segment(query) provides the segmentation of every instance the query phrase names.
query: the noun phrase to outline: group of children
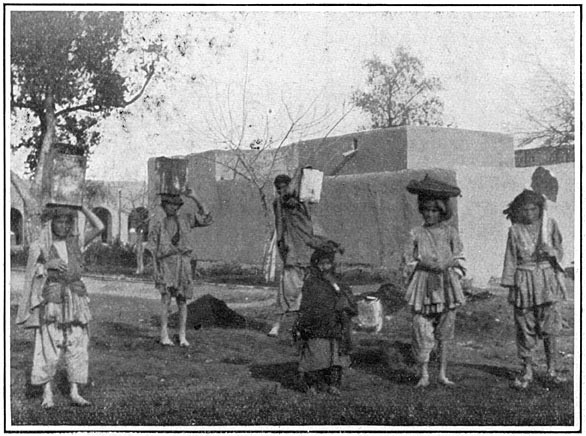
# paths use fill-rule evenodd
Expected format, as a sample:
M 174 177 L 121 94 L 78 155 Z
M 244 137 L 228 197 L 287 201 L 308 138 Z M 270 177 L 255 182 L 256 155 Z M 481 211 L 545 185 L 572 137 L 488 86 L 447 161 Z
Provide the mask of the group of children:
M 43 227 L 39 238 L 30 247 L 25 279 L 25 286 L 16 322 L 35 331 L 35 341 L 31 384 L 44 386 L 42 407 L 50 408 L 54 405 L 51 385 L 60 359 L 63 355 L 71 387 L 71 401 L 78 405 L 90 404 L 79 393 L 77 384 L 86 384 L 88 375 L 88 324 L 91 318 L 86 288 L 81 279 L 82 249 L 101 233 L 104 227 L 98 218 L 84 206 L 80 209 L 92 226 L 82 240 L 77 233 L 77 210 L 64 207 L 47 207 L 42 217 Z M 301 292 L 283 302 L 284 309 L 298 313 L 294 328 L 300 351 L 299 371 L 306 391 L 312 393 L 322 390 L 339 396 L 343 369 L 350 365 L 351 336 L 351 318 L 357 315 L 357 308 L 350 288 L 341 283 L 335 273 L 335 254 L 341 251 L 339 244 L 314 234 L 308 213 L 287 188 L 292 179 L 282 174 L 274 181 L 281 194 L 275 205 L 279 249 L 285 265 L 280 293 L 291 281 Z M 421 374 L 417 386 L 424 387 L 430 384 L 428 366 L 431 352 L 437 343 L 440 357 L 439 382 L 446 385 L 454 384 L 447 376 L 447 365 L 450 346 L 453 341 L 457 309 L 466 302 L 460 281 L 465 274 L 463 249 L 457 230 L 447 223 L 451 216 L 450 198 L 461 194 L 458 188 L 427 177 L 421 181 L 412 181 L 406 189 L 416 195 L 423 224 L 411 231 L 406 260 L 409 278 L 405 298 L 412 313 L 412 349 Z M 523 374 L 512 383 L 515 388 L 526 389 L 533 379 L 532 355 L 539 339 L 544 339 L 548 374 L 554 383 L 565 382 L 556 369 L 557 337 L 561 328 L 560 302 L 565 296 L 559 265 L 563 254 L 561 233 L 554 219 L 544 220 L 545 199 L 539 194 L 526 189 L 511 202 L 504 213 L 511 222 L 506 248 L 502 285 L 509 288 L 509 301 L 513 305 L 518 351 L 524 365 Z M 172 345 L 167 329 L 167 316 L 171 297 L 176 298 L 180 315 L 179 341 L 181 346 L 189 346 L 185 333 L 186 301 L 191 295 L 190 249 L 186 236 L 191 228 L 212 223 L 211 215 L 197 198 L 190 195 L 197 207 L 196 214 L 188 219 L 176 214 L 183 202 L 180 196 L 165 195 L 161 198 L 165 217 L 153 223 L 149 236 L 154 249 L 156 285 L 162 296 L 161 325 L 161 345 Z M 311 252 L 308 266 L 287 256 L 301 254 L 308 246 Z M 288 209 L 289 221 L 283 219 L 283 206 Z M 279 333 L 277 321 L 272 334 Z M 291 232 L 299 233 L 291 239 Z

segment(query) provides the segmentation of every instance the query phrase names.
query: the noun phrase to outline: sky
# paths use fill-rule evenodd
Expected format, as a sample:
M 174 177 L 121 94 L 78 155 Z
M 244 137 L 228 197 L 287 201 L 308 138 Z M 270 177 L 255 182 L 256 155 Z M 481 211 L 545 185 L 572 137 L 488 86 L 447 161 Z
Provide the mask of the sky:
M 397 46 L 402 46 L 422 61 L 427 75 L 439 77 L 443 85 L 440 96 L 444 102 L 444 122 L 458 128 L 513 133 L 523 128 L 523 109 L 541 104 L 546 95 L 536 87 L 541 65 L 557 78 L 573 85 L 575 81 L 576 59 L 577 9 L 534 7 L 502 7 L 402 8 L 389 6 L 385 8 L 252 8 L 209 10 L 188 15 L 193 9 L 166 9 L 164 14 L 153 14 L 159 9 L 147 8 L 135 13 L 131 33 L 133 37 L 163 35 L 171 50 L 167 67 L 146 90 L 147 100 L 130 106 L 124 116 L 114 116 L 100 123 L 102 140 L 90 158 L 87 178 L 107 180 L 146 180 L 147 161 L 149 157 L 182 155 L 226 146 L 225 140 L 234 140 L 243 121 L 247 130 L 246 139 L 258 137 L 269 123 L 270 136 L 279 138 L 291 123 L 287 110 L 293 118 L 307 112 L 287 142 L 323 135 L 335 123 L 334 135 L 353 132 L 367 124 L 367 118 L 356 109 L 348 113 L 352 92 L 364 86 L 366 76 L 363 62 L 375 55 L 389 63 Z M 10 168 L 23 173 L 23 154 L 13 154 Z M 120 68 L 131 70 L 131 59 L 120 59 Z M 304 126 L 324 116 L 323 122 L 311 128 Z M 11 141 L 18 137 L 19 131 L 12 131 Z

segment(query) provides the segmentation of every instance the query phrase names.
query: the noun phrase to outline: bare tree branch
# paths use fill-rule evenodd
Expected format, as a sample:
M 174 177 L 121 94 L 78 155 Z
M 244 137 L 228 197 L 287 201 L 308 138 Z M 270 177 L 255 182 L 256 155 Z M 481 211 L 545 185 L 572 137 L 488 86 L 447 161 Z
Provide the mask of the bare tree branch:
M 99 104 L 92 101 L 90 101 L 83 104 L 66 108 L 56 112 L 55 116 L 58 117 L 75 111 L 82 110 L 95 113 L 103 111 L 103 107 Z M 122 108 L 126 107 L 130 105 L 139 99 L 143 94 L 151 80 L 153 76 L 155 71 L 153 62 L 148 69 L 146 77 L 142 87 L 136 95 L 129 100 L 124 102 L 116 107 Z

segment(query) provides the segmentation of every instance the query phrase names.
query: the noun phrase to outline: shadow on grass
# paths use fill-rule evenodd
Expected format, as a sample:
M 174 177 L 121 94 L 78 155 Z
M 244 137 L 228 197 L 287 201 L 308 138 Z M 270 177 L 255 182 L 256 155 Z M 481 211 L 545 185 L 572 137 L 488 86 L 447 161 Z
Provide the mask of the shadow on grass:
M 503 382 L 510 384 L 517 377 L 521 375 L 520 369 L 515 369 L 507 367 L 482 364 L 471 364 L 463 363 L 460 366 L 489 374 L 503 380 Z M 534 372 L 534 380 L 533 384 L 549 390 L 554 390 L 561 394 L 567 394 L 571 396 L 573 392 L 573 384 L 570 376 L 566 382 L 559 383 L 555 383 L 547 376 L 545 372 L 539 371 Z
M 352 367 L 357 370 L 363 371 L 398 384 L 413 384 L 416 380 L 414 369 L 415 362 L 412 356 L 410 344 L 397 341 L 390 344 L 383 340 L 377 339 L 367 339 L 359 342 L 352 354 Z
M 54 393 L 63 396 L 69 396 L 70 392 L 70 386 L 65 368 L 59 368 L 54 377 L 52 383 L 52 388 Z M 24 396 L 28 399 L 37 399 L 42 400 L 44 385 L 31 385 L 31 368 L 28 368 L 25 372 L 26 382 Z
M 498 378 L 501 378 L 508 381 L 513 381 L 518 374 L 518 371 L 507 367 L 492 365 L 483 364 L 479 364 L 461 363 L 459 366 L 472 369 L 492 375 Z
M 103 329 L 105 334 L 109 336 L 117 336 L 129 338 L 136 338 L 148 336 L 146 335 L 144 330 L 134 324 L 119 322 L 104 322 L 100 324 Z
M 271 381 L 279 383 L 282 387 L 291 390 L 302 391 L 302 387 L 299 379 L 298 366 L 297 360 L 292 362 L 288 362 L 260 365 L 252 365 L 250 368 L 250 373 L 253 378 Z

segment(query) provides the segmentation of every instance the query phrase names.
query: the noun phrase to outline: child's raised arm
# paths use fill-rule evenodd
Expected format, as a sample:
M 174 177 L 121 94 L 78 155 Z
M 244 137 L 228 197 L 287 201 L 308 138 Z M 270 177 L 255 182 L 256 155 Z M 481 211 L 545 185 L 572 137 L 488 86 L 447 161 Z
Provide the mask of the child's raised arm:
M 86 246 L 104 231 L 105 227 L 101 220 L 90 210 L 86 206 L 82 206 L 81 210 L 84 215 L 88 221 L 92 224 L 93 228 L 87 231 L 84 235 L 84 246 Z

